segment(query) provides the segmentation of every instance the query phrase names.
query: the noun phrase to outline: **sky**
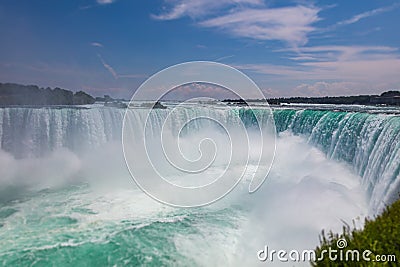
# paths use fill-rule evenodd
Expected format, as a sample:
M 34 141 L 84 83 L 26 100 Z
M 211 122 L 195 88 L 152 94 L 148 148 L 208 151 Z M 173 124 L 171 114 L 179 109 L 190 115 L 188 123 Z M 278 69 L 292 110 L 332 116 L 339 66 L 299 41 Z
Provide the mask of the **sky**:
M 169 66 L 190 61 L 215 61 L 235 67 L 253 79 L 267 97 L 379 94 L 386 90 L 400 90 L 400 2 L 392 0 L 336 1 L 272 0 L 70 0 L 0 0 L 0 82 L 11 82 L 23 84 L 34 84 L 44 87 L 59 87 L 75 91 L 83 90 L 95 96 L 110 95 L 114 97 L 130 98 L 135 91 L 148 77 Z

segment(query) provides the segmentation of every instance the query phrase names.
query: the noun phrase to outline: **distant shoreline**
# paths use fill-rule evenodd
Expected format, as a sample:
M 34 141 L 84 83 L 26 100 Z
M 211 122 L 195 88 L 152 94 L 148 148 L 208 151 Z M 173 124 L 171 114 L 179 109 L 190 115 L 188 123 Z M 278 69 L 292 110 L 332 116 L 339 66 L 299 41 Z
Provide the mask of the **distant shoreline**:
M 124 99 L 114 99 L 106 94 L 104 97 L 94 97 L 83 91 L 73 92 L 69 90 L 58 88 L 40 88 L 35 85 L 23 85 L 12 83 L 0 83 L 0 107 L 32 107 L 75 106 L 93 104 L 99 102 L 111 103 L 125 101 Z M 378 95 L 339 96 L 311 97 L 292 97 L 270 98 L 266 100 L 271 105 L 294 104 L 323 104 L 346 105 L 389 106 L 400 106 L 400 91 L 388 91 Z M 247 105 L 247 102 L 263 103 L 265 99 L 250 99 L 246 100 L 240 99 L 226 99 L 222 101 L 232 105 Z
M 304 97 L 272 98 L 267 99 L 267 101 L 270 105 L 293 104 L 323 104 L 346 105 L 360 105 L 377 106 L 381 105 L 392 106 L 400 106 L 400 91 L 388 91 L 378 95 L 369 95 L 347 96 L 343 96 L 331 97 L 327 96 L 323 97 Z M 222 102 L 239 105 L 243 104 L 243 105 L 247 104 L 245 100 L 226 99 Z M 265 100 L 255 99 L 249 99 L 248 102 L 265 102 Z

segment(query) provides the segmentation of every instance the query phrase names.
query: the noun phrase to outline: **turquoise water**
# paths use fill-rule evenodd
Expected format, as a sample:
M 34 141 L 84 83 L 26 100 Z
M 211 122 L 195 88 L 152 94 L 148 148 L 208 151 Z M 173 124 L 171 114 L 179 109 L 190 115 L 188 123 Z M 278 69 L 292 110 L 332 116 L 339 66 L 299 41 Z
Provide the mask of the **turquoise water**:
M 220 238 L 224 241 L 234 238 L 235 231 L 240 225 L 241 209 L 235 207 L 216 209 L 198 209 L 194 210 L 172 209 L 146 199 L 142 196 L 133 196 L 139 192 L 121 190 L 109 196 L 102 196 L 92 193 L 88 185 L 83 185 L 54 190 L 43 190 L 30 196 L 7 203 L 3 203 L 0 212 L 0 220 L 2 224 L 0 231 L 1 244 L 0 253 L 0 263 L 5 266 L 116 266 L 128 265 L 135 266 L 139 265 L 152 266 L 174 266 L 201 265 L 195 258 L 199 255 L 188 255 L 184 253 L 185 242 L 194 238 L 199 245 L 198 249 L 205 248 L 214 244 L 206 244 L 211 241 L 208 235 L 212 232 L 216 235 L 212 239 L 216 240 Z M 225 233 L 233 233 L 230 237 L 218 237 L 218 232 L 226 228 L 230 230 Z M 187 248 L 194 251 L 192 247 Z
M 276 159 L 269 177 L 259 192 L 253 195 L 247 194 L 248 176 L 231 195 L 219 202 L 203 208 L 184 209 L 174 208 L 158 203 L 137 189 L 124 166 L 119 139 L 123 111 L 115 109 L 94 108 L 85 110 L 63 109 L 0 109 L 0 136 L 2 148 L 0 155 L 1 188 L 0 197 L 0 264 L 6 266 L 250 266 L 259 264 L 255 253 L 267 244 L 276 249 L 313 249 L 318 242 L 318 235 L 322 229 L 340 230 L 343 222 L 362 222 L 362 217 L 375 213 L 398 192 L 400 157 L 400 120 L 399 116 L 362 113 L 281 109 L 273 111 L 278 134 Z M 252 113 L 242 109 L 232 112 L 209 108 L 197 108 L 182 112 L 182 119 L 191 112 L 198 114 L 214 114 L 234 125 L 240 117 L 250 129 L 255 122 Z M 165 111 L 161 110 L 153 116 L 155 132 L 159 128 Z M 194 131 L 206 126 L 199 124 L 190 129 Z M 142 119 L 139 112 L 136 116 L 137 120 Z M 295 263 L 305 266 L 309 263 Z

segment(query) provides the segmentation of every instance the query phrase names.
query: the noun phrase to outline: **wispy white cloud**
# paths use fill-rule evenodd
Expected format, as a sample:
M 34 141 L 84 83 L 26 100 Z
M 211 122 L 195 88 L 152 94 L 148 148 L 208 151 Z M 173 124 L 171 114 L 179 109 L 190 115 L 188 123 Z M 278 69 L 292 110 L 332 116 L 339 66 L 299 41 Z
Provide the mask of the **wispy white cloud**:
M 363 58 L 343 61 L 311 62 L 302 63 L 303 66 L 310 68 L 309 74 L 309 78 L 322 79 L 349 80 L 350 81 L 368 81 L 372 83 L 380 83 L 390 81 L 400 83 L 400 79 L 398 73 L 400 73 L 400 59 L 398 56 L 393 58 L 386 57 L 380 58 L 376 55 L 375 58 Z
M 98 42 L 93 42 L 89 45 L 96 47 L 104 47 L 103 44 L 102 44 Z
M 398 3 L 392 5 L 379 8 L 367 11 L 356 15 L 348 19 L 341 21 L 340 21 L 335 25 L 338 26 L 347 25 L 355 23 L 363 19 L 377 15 L 387 12 L 391 11 L 399 7 L 400 7 L 400 4 Z
M 238 69 L 251 72 L 267 75 L 278 76 L 284 77 L 288 79 L 297 79 L 298 77 L 302 77 L 308 73 L 304 70 L 301 70 L 299 67 L 289 66 L 274 64 L 269 64 L 265 63 L 267 64 L 233 64 L 232 66 Z
M 144 78 L 148 77 L 148 75 L 140 74 L 118 74 L 118 78 Z
M 299 47 L 294 50 L 292 49 L 287 49 L 275 50 L 278 51 L 284 51 L 288 52 L 290 51 L 294 52 L 296 56 L 293 58 L 301 59 L 304 61 L 345 61 L 370 58 L 377 58 L 381 59 L 384 57 L 392 57 L 392 53 L 397 51 L 398 49 L 393 47 L 383 46 L 361 46 L 351 45 L 347 46 L 331 45 L 326 46 Z
M 293 46 L 302 45 L 308 42 L 307 35 L 316 29 L 311 25 L 319 20 L 318 14 L 321 9 L 311 6 L 294 6 L 290 7 L 255 9 L 246 9 L 222 16 L 206 20 L 198 24 L 204 27 L 213 27 L 221 29 L 230 33 L 235 36 L 242 37 L 246 37 L 259 40 L 278 40 L 286 42 Z
M 98 54 L 98 56 L 101 62 L 104 67 L 105 68 L 107 69 L 114 78 L 114 79 L 118 79 L 119 77 L 117 73 L 113 68 L 111 65 L 107 64 L 100 54 Z
M 147 77 L 147 75 L 139 74 L 118 74 L 112 66 L 106 62 L 100 54 L 98 54 L 98 56 L 101 62 L 105 69 L 109 71 L 109 73 L 113 76 L 115 80 L 117 80 L 121 78 L 143 78 Z
M 186 16 L 193 18 L 198 26 L 202 27 L 218 29 L 233 36 L 258 40 L 275 40 L 282 41 L 292 46 L 297 46 L 306 44 L 308 40 L 308 34 L 316 29 L 311 25 L 320 20 L 318 14 L 321 9 L 312 5 L 297 5 L 282 7 L 272 8 L 265 6 L 264 1 L 258 0 L 223 0 L 219 1 L 211 0 L 202 0 L 186 1 L 181 0 L 169 2 L 172 7 L 159 15 L 153 15 L 152 18 L 160 20 L 168 20 L 177 19 Z
M 356 82 L 346 81 L 341 81 L 337 82 L 333 81 L 319 81 L 317 82 L 303 83 L 293 88 L 289 96 L 336 96 L 357 95 L 376 94 L 380 94 L 385 91 L 392 90 L 400 90 L 398 83 L 389 82 L 385 82 L 379 83 L 374 84 L 367 81 L 360 81 Z
M 236 67 L 245 71 L 267 75 L 273 79 L 273 77 L 278 77 L 280 81 L 284 80 L 293 82 L 300 81 L 312 81 L 312 87 L 308 83 L 292 90 L 291 94 L 298 95 L 300 91 L 315 95 L 316 90 L 323 94 L 340 94 L 362 92 L 367 89 L 371 91 L 381 91 L 385 89 L 398 89 L 400 82 L 400 55 L 397 48 L 382 46 L 316 46 L 314 47 L 303 47 L 296 50 L 299 55 L 296 61 L 289 65 L 257 64 L 244 64 L 236 65 Z M 319 83 L 314 85 L 315 81 L 320 82 L 330 82 L 325 84 Z
M 357 35 L 361 36 L 365 36 L 375 32 L 381 31 L 382 29 L 382 27 L 372 27 L 374 28 L 370 28 L 364 31 L 363 31 L 356 33 Z
M 109 4 L 110 4 L 116 1 L 117 0 L 97 0 L 97 3 L 102 5 Z
M 263 0 L 202 0 L 165 0 L 165 5 L 161 14 L 157 15 L 152 14 L 152 18 L 160 20 L 171 20 L 180 18 L 188 16 L 194 19 L 215 14 L 213 13 L 222 9 L 226 10 L 231 8 L 247 6 L 261 6 L 264 4 Z
M 226 55 L 228 56 L 223 56 L 218 58 L 213 61 L 217 61 L 216 62 L 222 61 L 226 59 L 228 59 L 236 56 L 234 55 Z
M 357 82 L 349 82 L 347 81 L 335 82 L 319 81 L 314 83 L 303 83 L 295 87 L 292 92 L 292 95 L 299 96 L 339 96 L 361 94 L 372 94 L 377 92 L 375 90 L 363 83 Z
M 77 9 L 81 10 L 85 10 L 89 9 L 93 7 L 93 5 L 85 5 L 83 6 L 79 6 L 79 8 Z
M 324 29 L 318 29 L 312 25 L 322 19 L 318 16 L 322 9 L 332 8 L 334 6 L 328 6 L 321 8 L 315 6 L 304 1 L 299 1 L 291 6 L 279 7 L 274 8 L 266 5 L 264 0 L 164 0 L 164 6 L 161 13 L 157 15 L 152 15 L 152 18 L 159 20 L 172 20 L 184 17 L 189 17 L 193 19 L 198 26 L 219 29 L 226 33 L 237 37 L 248 38 L 265 41 L 268 40 L 278 40 L 286 43 L 293 47 L 305 45 L 308 41 L 308 36 L 313 32 L 322 32 L 334 30 L 338 27 L 356 23 L 361 20 L 387 12 L 388 12 L 400 7 L 399 3 L 374 9 L 355 15 L 351 18 L 340 21 L 329 27 Z
M 206 45 L 198 44 L 197 43 L 196 48 L 202 49 L 206 49 L 208 47 Z
M 289 57 L 289 59 L 296 61 L 307 61 L 318 60 L 317 58 L 310 56 L 304 55 L 301 55 L 297 56 Z

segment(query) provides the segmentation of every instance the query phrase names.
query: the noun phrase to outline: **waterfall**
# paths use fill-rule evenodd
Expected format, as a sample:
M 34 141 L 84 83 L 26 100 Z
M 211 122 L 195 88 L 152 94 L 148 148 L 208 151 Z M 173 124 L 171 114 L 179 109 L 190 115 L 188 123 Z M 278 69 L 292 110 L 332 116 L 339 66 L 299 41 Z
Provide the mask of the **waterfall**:
M 331 159 L 345 162 L 350 165 L 361 178 L 370 198 L 370 208 L 375 213 L 398 197 L 400 186 L 400 116 L 351 112 L 322 111 L 310 110 L 275 109 L 274 116 L 277 132 L 289 131 L 296 135 L 300 135 L 307 139 L 309 143 L 319 148 Z M 120 140 L 123 118 L 125 113 L 124 109 L 100 107 L 91 108 L 0 108 L 0 141 L 1 149 L 12 154 L 16 158 L 43 156 L 50 152 L 63 147 L 79 153 L 94 147 L 99 147 L 111 141 Z M 192 115 L 217 117 L 229 124 L 236 124 L 240 118 L 244 121 L 246 126 L 254 124 L 254 116 L 245 109 L 230 110 L 221 108 L 199 107 L 182 108 L 176 120 L 184 120 Z M 168 114 L 167 110 L 154 110 L 150 115 L 151 131 L 160 131 L 163 122 Z M 132 116 L 132 122 L 141 122 L 145 120 L 144 111 L 140 109 L 128 110 L 128 116 Z M 199 120 L 189 125 L 186 132 L 195 131 L 210 122 Z M 174 132 L 174 119 L 168 127 Z
M 281 132 L 286 130 L 290 131 L 294 134 L 303 136 L 307 139 L 309 143 L 318 147 L 326 153 L 327 157 L 350 164 L 356 173 L 362 177 L 362 182 L 366 188 L 370 201 L 370 208 L 372 213 L 375 213 L 399 197 L 400 187 L 400 117 L 392 115 L 344 112 L 305 110 L 287 110 L 283 109 L 274 111 L 274 115 L 277 131 Z
M 91 147 L 101 145 L 108 141 L 119 138 L 121 131 L 121 127 L 123 116 L 123 110 L 99 109 L 95 108 L 91 109 L 61 108 L 42 108 L 38 109 L 28 108 L 5 108 L 0 110 L 0 135 L 1 149 L 11 153 L 17 158 L 28 157 L 42 156 L 49 152 L 58 148 L 63 147 L 76 151 L 82 151 Z
M 121 140 L 123 118 L 125 113 L 124 109 L 101 107 L 94 108 L 0 108 L 0 148 L 12 154 L 17 158 L 42 156 L 61 147 L 67 148 L 75 152 L 83 152 L 89 149 L 98 147 L 110 141 Z M 177 132 L 175 121 L 185 121 L 189 118 L 202 116 L 215 117 L 227 124 L 239 123 L 240 117 L 224 109 L 199 108 L 181 108 L 177 116 L 167 127 L 172 131 Z M 150 128 L 150 133 L 160 131 L 169 112 L 159 109 L 155 109 L 149 114 Z M 144 109 L 133 109 L 128 111 L 127 116 L 131 117 L 132 127 L 139 131 L 146 119 L 146 113 Z M 194 120 L 185 128 L 185 132 L 195 131 L 213 122 L 205 120 Z

